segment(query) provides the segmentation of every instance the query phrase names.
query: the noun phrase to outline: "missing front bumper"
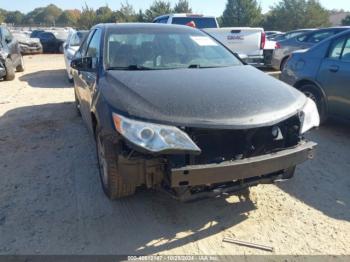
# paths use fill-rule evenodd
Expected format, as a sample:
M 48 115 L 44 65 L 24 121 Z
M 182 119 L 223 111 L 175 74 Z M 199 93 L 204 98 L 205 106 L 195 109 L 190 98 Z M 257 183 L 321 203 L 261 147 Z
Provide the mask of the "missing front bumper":
M 220 164 L 197 165 L 193 166 L 188 166 L 171 170 L 171 187 L 210 185 L 234 181 L 250 178 L 263 176 L 287 169 L 302 163 L 309 159 L 313 159 L 317 144 L 313 142 L 305 142 L 294 148 L 284 150 L 274 153 L 240 160 L 224 162 Z

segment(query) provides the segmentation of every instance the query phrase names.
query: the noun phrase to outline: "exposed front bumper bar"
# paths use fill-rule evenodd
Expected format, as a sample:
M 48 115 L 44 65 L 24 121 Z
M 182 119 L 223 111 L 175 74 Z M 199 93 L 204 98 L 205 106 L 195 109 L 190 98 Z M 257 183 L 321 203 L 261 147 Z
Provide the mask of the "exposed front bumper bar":
M 171 187 L 190 186 L 209 185 L 211 184 L 222 183 L 266 175 L 285 170 L 302 163 L 309 159 L 313 159 L 317 144 L 313 142 L 304 142 L 296 147 L 265 155 L 239 160 L 225 162 L 218 164 L 188 166 L 171 170 Z

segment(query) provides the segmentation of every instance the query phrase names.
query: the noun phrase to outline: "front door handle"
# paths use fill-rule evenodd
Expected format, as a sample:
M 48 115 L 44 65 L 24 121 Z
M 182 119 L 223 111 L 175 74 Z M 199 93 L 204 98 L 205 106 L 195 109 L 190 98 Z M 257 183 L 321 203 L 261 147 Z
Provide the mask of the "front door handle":
M 339 66 L 335 65 L 331 65 L 329 68 L 329 71 L 335 73 L 339 71 Z

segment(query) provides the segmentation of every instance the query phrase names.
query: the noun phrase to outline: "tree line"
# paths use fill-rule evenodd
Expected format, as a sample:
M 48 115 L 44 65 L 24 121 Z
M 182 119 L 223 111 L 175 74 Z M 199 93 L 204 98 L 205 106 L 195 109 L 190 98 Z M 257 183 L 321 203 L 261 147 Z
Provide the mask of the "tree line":
M 23 25 L 30 26 L 67 26 L 76 27 L 82 29 L 88 29 L 97 23 L 118 22 L 150 22 L 157 16 L 169 13 L 191 13 L 192 9 L 188 0 L 180 0 L 173 6 L 166 0 L 155 0 L 148 9 L 136 11 L 133 6 L 126 2 L 122 3 L 118 10 L 112 10 L 108 5 L 95 9 L 86 5 L 81 9 L 63 10 L 53 4 L 43 7 L 37 8 L 26 14 L 16 11 L 7 11 L 0 8 L 0 23 L 4 22 L 10 24 L 19 26 Z M 263 27 L 267 30 L 275 30 L 286 31 L 299 28 L 311 28 L 316 27 L 329 26 L 329 11 L 324 8 L 317 0 L 280 0 L 278 3 L 271 7 L 269 12 L 265 14 L 262 13 L 262 9 L 257 0 L 227 0 L 226 7 L 222 15 L 218 19 L 221 26 L 229 27 L 242 26 L 259 26 Z M 343 20 L 343 25 L 350 25 L 350 15 Z

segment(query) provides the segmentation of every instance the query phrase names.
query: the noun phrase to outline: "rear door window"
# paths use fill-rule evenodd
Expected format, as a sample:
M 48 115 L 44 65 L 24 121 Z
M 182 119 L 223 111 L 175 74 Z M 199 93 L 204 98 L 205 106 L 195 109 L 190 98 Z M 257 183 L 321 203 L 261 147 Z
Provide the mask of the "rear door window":
M 211 18 L 193 17 L 173 17 L 172 22 L 172 24 L 186 25 L 191 22 L 193 22 L 196 24 L 196 28 L 202 29 L 205 28 L 217 28 L 217 24 L 215 18 Z
M 167 24 L 169 19 L 169 17 L 165 17 L 160 19 L 156 22 L 158 23 Z
M 348 38 L 344 47 L 344 49 L 342 55 L 341 60 L 345 62 L 350 62 L 350 38 Z
M 329 58 L 333 59 L 337 59 L 337 61 L 341 57 L 345 41 L 345 38 L 341 38 L 343 39 L 339 39 L 333 42 L 330 49 Z
M 323 31 L 321 32 L 317 32 L 312 34 L 307 37 L 306 42 L 312 43 L 315 44 L 320 42 L 330 37 L 336 33 L 333 31 Z

